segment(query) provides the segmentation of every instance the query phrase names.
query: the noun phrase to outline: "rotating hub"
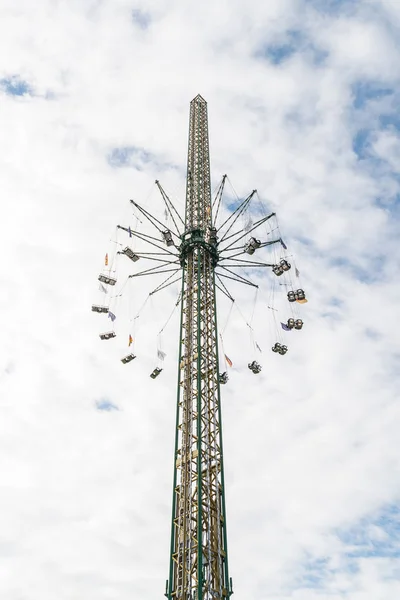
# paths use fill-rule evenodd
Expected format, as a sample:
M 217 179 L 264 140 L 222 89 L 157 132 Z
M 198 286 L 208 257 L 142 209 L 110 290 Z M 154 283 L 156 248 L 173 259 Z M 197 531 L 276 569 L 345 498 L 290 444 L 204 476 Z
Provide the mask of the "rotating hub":
M 200 229 L 194 229 L 186 232 L 182 237 L 182 243 L 179 248 L 180 263 L 183 267 L 186 262 L 186 258 L 193 253 L 196 248 L 202 248 L 211 256 L 213 268 L 217 266 L 219 258 L 219 254 L 217 248 L 217 242 L 212 238 L 213 241 L 206 241 L 204 235 L 204 231 Z

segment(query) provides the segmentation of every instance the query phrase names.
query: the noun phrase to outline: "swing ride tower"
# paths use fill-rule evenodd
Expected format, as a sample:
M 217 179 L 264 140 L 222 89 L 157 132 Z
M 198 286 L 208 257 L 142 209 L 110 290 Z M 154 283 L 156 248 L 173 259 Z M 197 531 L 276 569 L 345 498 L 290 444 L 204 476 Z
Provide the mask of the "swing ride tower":
M 214 270 L 218 260 L 217 242 L 212 220 L 207 104 L 199 94 L 190 104 L 190 114 L 186 198 L 185 229 L 180 250 L 180 261 L 182 270 L 181 321 L 179 344 L 179 372 L 175 439 L 173 499 L 169 577 L 166 594 L 169 599 L 221 600 L 232 593 L 228 571 L 228 564 L 220 394 L 218 358 L 215 276 Z
M 232 365 L 222 348 L 222 336 L 218 336 L 217 323 L 216 292 L 223 293 L 233 304 L 235 300 L 224 282 L 243 284 L 258 289 L 259 285 L 247 276 L 252 269 L 260 283 L 262 270 L 270 269 L 286 290 L 290 309 L 289 318 L 278 326 L 274 306 L 266 306 L 273 311 L 276 340 L 271 352 L 284 356 L 288 350 L 281 333 L 302 329 L 303 323 L 297 313 L 297 305 L 308 302 L 303 289 L 295 289 L 288 260 L 287 247 L 280 236 L 278 222 L 273 226 L 275 213 L 268 214 L 260 201 L 261 210 L 253 210 L 254 222 L 250 213 L 252 201 L 257 194 L 255 189 L 233 209 L 224 210 L 221 206 L 227 175 L 223 176 L 213 201 L 211 197 L 207 102 L 198 94 L 190 104 L 185 217 L 180 215 L 159 182 L 155 181 L 165 205 L 166 225 L 131 198 L 136 221 L 142 223 L 138 215 L 156 231 L 156 237 L 131 226 L 116 225 L 129 236 L 128 246 L 121 243 L 110 264 L 106 253 L 104 271 L 99 276 L 102 304 L 92 304 L 92 311 L 111 319 L 112 330 L 98 334 L 101 340 L 116 339 L 116 310 L 113 303 L 121 296 L 127 282 L 112 296 L 107 293 L 118 283 L 113 261 L 120 256 L 136 265 L 137 261 L 156 261 L 156 266 L 131 273 L 127 279 L 158 275 L 168 276 L 148 294 L 148 298 L 172 285 L 181 285 L 181 291 L 175 306 L 181 308 L 175 438 L 169 577 L 166 583 L 165 595 L 168 600 L 226 600 L 233 592 L 228 563 L 220 387 L 228 381 L 227 372 L 219 373 L 218 339 L 225 364 Z M 136 356 L 133 352 L 134 336 L 128 335 L 129 354 L 120 358 L 123 365 L 132 364 Z M 161 374 L 165 353 L 158 347 L 159 364 L 149 376 L 154 380 Z M 262 367 L 255 359 L 247 367 L 255 374 L 260 374 Z M 273 262 L 265 262 L 262 250 L 273 250 Z M 264 225 L 266 237 L 263 241 L 252 236 Z M 253 340 L 254 351 L 262 352 L 258 344 Z M 246 323 L 253 335 L 251 321 Z M 301 274 L 295 266 L 295 278 Z M 252 259 L 255 251 L 260 258 Z

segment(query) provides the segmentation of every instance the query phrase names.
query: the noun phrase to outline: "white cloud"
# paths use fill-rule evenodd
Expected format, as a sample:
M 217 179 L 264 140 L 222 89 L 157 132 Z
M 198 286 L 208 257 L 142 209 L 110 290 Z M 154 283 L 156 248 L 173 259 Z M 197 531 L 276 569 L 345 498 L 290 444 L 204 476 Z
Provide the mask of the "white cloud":
M 2 90 L 0 167 L 2 172 L 1 267 L 0 434 L 0 517 L 1 543 L 0 594 L 9 600 L 94 599 L 150 597 L 163 593 L 168 564 L 178 321 L 176 313 L 163 334 L 164 373 L 154 382 L 148 376 L 156 364 L 156 336 L 175 304 L 177 289 L 164 292 L 147 305 L 135 334 L 137 359 L 124 367 L 119 360 L 128 350 L 130 323 L 151 288 L 148 281 L 133 280 L 117 308 L 117 339 L 104 343 L 97 334 L 111 324 L 89 309 L 98 300 L 96 278 L 106 252 L 113 253 L 116 224 L 132 224 L 129 197 L 163 214 L 153 182 L 157 177 L 183 208 L 189 101 L 199 92 L 209 101 L 213 185 L 227 172 L 240 197 L 257 188 L 268 209 L 277 210 L 284 239 L 295 256 L 310 303 L 302 309 L 304 331 L 287 334 L 289 352 L 284 358 L 269 351 L 276 336 L 267 307 L 271 277 L 262 286 L 254 322 L 263 370 L 256 378 L 246 367 L 253 354 L 243 318 L 234 310 L 224 337 L 225 351 L 234 363 L 223 398 L 230 565 L 236 595 L 285 600 L 339 600 L 346 591 L 353 600 L 385 600 L 399 592 L 397 554 L 386 556 L 381 546 L 395 544 L 396 525 L 382 527 L 378 518 L 399 500 L 398 405 L 398 179 L 399 135 L 394 118 L 398 83 L 397 4 L 388 2 L 358 2 L 356 8 L 322 12 L 311 2 L 194 3 L 56 2 L 43 0 L 37 5 L 4 1 L 0 50 L 4 60 L 0 80 L 16 75 L 27 83 L 32 95 L 13 97 Z M 142 148 L 153 160 L 140 162 L 141 169 L 112 167 L 107 159 L 115 148 Z M 354 559 L 352 532 L 364 524 L 371 543 L 380 543 L 376 556 L 362 550 Z M 361 81 L 394 90 L 393 95 L 369 98 L 355 107 L 355 90 Z M 260 49 L 285 43 L 290 38 L 295 51 L 278 65 L 260 56 Z M 251 316 L 253 296 L 246 288 L 234 290 L 246 321 Z M 368 130 L 366 157 L 353 149 L 356 134 Z M 134 21 L 132 10 L 142 10 L 148 20 L 147 28 Z M 98 411 L 95 404 L 105 398 L 120 410 Z M 283 296 L 278 305 L 284 318 L 289 308 Z M 384 115 L 392 115 L 390 127 L 381 122 Z M 125 261 L 120 280 L 129 272 Z

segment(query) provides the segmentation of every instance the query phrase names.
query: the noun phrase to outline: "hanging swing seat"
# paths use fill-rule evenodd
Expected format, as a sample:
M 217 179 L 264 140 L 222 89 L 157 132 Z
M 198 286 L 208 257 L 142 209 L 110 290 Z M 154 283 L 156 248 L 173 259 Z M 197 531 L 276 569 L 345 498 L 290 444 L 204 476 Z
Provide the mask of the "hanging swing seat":
M 281 265 L 279 263 L 278 265 L 274 265 L 272 268 L 273 273 L 277 276 L 281 276 L 282 275 L 284 271 Z
M 113 331 L 109 331 L 111 332 L 107 332 L 99 334 L 100 339 L 103 340 L 108 340 L 116 337 L 116 333 Z
M 253 237 L 251 237 L 248 243 L 245 245 L 244 250 L 247 254 L 251 255 L 254 254 L 255 250 L 261 247 L 261 241 Z
M 248 368 L 255 374 L 256 374 L 260 373 L 262 368 L 260 364 L 255 361 L 252 361 L 252 362 L 248 364 Z
M 293 318 L 289 318 L 287 322 L 287 326 L 289 329 L 293 329 L 295 326 L 295 320 Z
M 100 274 L 98 278 L 99 281 L 106 284 L 113 286 L 116 284 L 117 280 L 118 279 L 113 278 L 103 274 Z
M 280 266 L 284 272 L 289 271 L 291 267 L 291 265 L 287 260 L 283 259 L 280 262 Z
M 281 345 L 281 344 L 277 342 L 272 348 L 272 351 L 281 355 L 283 355 L 287 353 L 288 349 L 286 345 Z
M 295 291 L 296 300 L 299 301 L 305 300 L 305 293 L 303 289 L 299 289 Z
M 154 379 L 158 377 L 162 371 L 162 368 L 156 367 L 152 372 L 150 375 L 151 378 Z
M 297 319 L 294 324 L 294 328 L 297 330 L 301 330 L 303 326 L 303 321 L 301 319 Z
M 93 312 L 102 313 L 108 313 L 109 310 L 108 307 L 104 306 L 96 305 L 92 305 L 92 310 Z
M 170 230 L 166 230 L 162 232 L 163 241 L 164 240 L 167 246 L 171 246 L 174 245 L 173 239 L 172 238 L 172 234 Z
M 212 244 L 216 244 L 217 242 L 217 228 L 215 227 L 210 227 L 209 230 L 209 242 Z
M 299 289 L 295 291 L 288 291 L 287 295 L 289 302 L 293 302 L 296 301 L 300 303 L 304 303 L 308 301 L 307 300 L 305 296 L 305 293 L 303 289 Z
M 300 303 L 306 303 L 307 301 L 304 290 L 303 289 L 299 289 L 295 291 L 290 291 L 287 293 L 287 297 L 290 303 L 296 301 Z
M 132 249 L 127 246 L 121 252 L 117 252 L 120 254 L 124 254 L 125 255 L 134 262 L 138 261 L 140 257 L 132 251 Z
M 124 364 L 126 364 L 130 362 L 136 358 L 136 356 L 135 355 L 131 353 L 121 359 L 121 362 Z
M 222 384 L 226 384 L 228 381 L 228 376 L 227 372 L 222 372 L 224 373 L 219 374 L 219 383 Z

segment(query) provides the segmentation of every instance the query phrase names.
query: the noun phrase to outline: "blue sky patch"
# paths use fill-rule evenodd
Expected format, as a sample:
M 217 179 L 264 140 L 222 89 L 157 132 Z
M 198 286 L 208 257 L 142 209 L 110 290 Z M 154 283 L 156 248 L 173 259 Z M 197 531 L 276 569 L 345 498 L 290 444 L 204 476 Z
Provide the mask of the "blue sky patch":
M 242 199 L 232 199 L 226 200 L 226 208 L 227 208 L 229 212 L 234 212 L 240 205 L 243 202 L 244 198 Z
M 333 563 L 329 557 L 315 557 L 308 555 L 301 566 L 301 573 L 292 589 L 300 588 L 325 590 L 329 581 L 344 573 L 358 573 L 360 568 L 360 561 L 370 558 L 398 558 L 400 554 L 400 509 L 395 505 L 388 505 L 380 511 L 365 517 L 349 528 L 336 530 L 336 534 L 343 546 L 340 563 L 336 559 Z M 397 580 L 400 576 L 400 567 L 394 566 L 387 578 Z
M 151 19 L 149 14 L 139 9 L 133 9 L 131 15 L 132 13 L 132 19 L 134 23 L 144 30 L 148 28 L 151 22 Z
M 374 341 L 381 340 L 383 336 L 382 335 L 381 333 L 374 329 L 369 327 L 367 327 L 364 332 L 367 337 Z
M 133 167 L 139 170 L 142 170 L 143 166 L 149 162 L 154 161 L 154 157 L 152 155 L 142 148 L 133 146 L 127 147 L 116 147 L 109 153 L 108 160 L 109 164 L 113 167 Z
M 260 47 L 255 53 L 255 58 L 263 58 L 269 60 L 272 64 L 279 65 L 292 56 L 297 52 L 302 52 L 307 54 L 314 65 L 319 65 L 323 63 L 328 56 L 328 52 L 318 48 L 305 36 L 303 32 L 296 30 L 287 30 L 280 42 L 265 44 Z
M 103 399 L 96 401 L 96 406 L 97 410 L 110 412 L 116 410 L 118 411 L 119 409 L 117 405 L 113 404 L 110 400 L 106 399 Z
M 332 296 L 329 301 L 329 305 L 332 306 L 339 307 L 343 307 L 344 305 L 344 301 L 341 299 L 337 297 Z
M 323 588 L 326 582 L 327 576 L 329 572 L 329 561 L 325 558 L 320 558 L 316 559 L 311 559 L 304 565 L 301 577 L 301 581 L 298 582 L 296 587 L 314 589 Z
M 390 87 L 382 86 L 380 82 L 362 81 L 363 82 L 358 82 L 352 86 L 353 106 L 357 109 L 363 109 L 370 100 L 377 100 L 394 94 L 394 90 Z
M 295 30 L 286 32 L 284 39 L 280 43 L 266 44 L 261 47 L 256 53 L 256 57 L 268 59 L 272 63 L 277 65 L 282 63 L 285 60 L 291 57 L 299 47 L 303 39 L 301 32 Z
M 305 0 L 305 4 L 310 5 L 317 10 L 325 14 L 331 14 L 331 15 L 343 13 L 348 13 L 348 12 L 356 9 L 357 5 L 359 5 L 359 0 Z
M 349 547 L 346 555 L 350 561 L 361 558 L 376 557 L 400 557 L 400 509 L 395 505 L 389 505 L 379 513 L 372 515 L 361 520 L 354 526 L 346 530 L 338 531 L 338 538 Z
M 360 127 L 353 137 L 353 149 L 359 158 L 365 158 L 369 152 L 369 142 L 372 134 L 382 130 L 393 129 L 400 132 L 400 116 L 398 110 L 398 100 L 394 89 L 389 86 L 383 86 L 380 82 L 360 81 L 352 86 L 352 105 L 356 112 L 351 118 L 364 112 L 365 116 L 360 123 Z
M 261 54 L 265 57 L 269 59 L 273 64 L 279 64 L 291 56 L 295 53 L 295 47 L 288 43 L 286 44 L 278 45 L 278 44 L 266 46 L 263 49 L 259 54 Z
M 312 240 L 305 237 L 301 235 L 298 235 L 296 238 L 297 241 L 304 246 L 308 247 L 309 248 L 313 247 L 314 245 Z
M 379 122 L 382 129 L 387 129 L 392 127 L 398 131 L 400 131 L 400 116 L 399 112 L 392 112 L 394 113 L 387 114 L 383 114 L 379 116 Z
M 31 95 L 31 89 L 28 83 L 15 75 L 10 77 L 0 79 L 0 88 L 8 95 L 14 96 L 18 96 Z
M 371 284 L 375 283 L 381 280 L 384 275 L 383 269 L 386 259 L 384 255 L 376 255 L 368 261 L 368 265 L 364 267 L 352 261 L 352 255 L 347 255 L 343 256 L 338 256 L 330 258 L 327 257 L 330 265 L 346 271 L 351 274 L 352 278 L 356 281 Z
M 366 157 L 368 153 L 370 131 L 365 129 L 360 129 L 353 138 L 353 150 L 359 159 L 367 158 Z

